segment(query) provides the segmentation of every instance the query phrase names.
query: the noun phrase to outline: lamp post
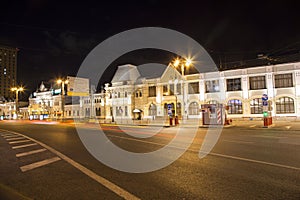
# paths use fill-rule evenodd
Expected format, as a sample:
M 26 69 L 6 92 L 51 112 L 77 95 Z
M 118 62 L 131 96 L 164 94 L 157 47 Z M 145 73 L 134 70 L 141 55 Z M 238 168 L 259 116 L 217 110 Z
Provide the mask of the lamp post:
M 11 88 L 11 91 L 16 93 L 16 114 L 17 116 L 19 112 L 18 99 L 18 94 L 20 90 L 20 92 L 24 91 L 24 88 L 22 87 L 15 87 Z
M 184 112 L 182 116 L 185 116 L 186 114 L 186 106 L 185 95 L 184 86 L 185 68 L 187 68 L 191 66 L 192 62 L 192 60 L 188 58 L 186 59 L 180 59 L 178 58 L 174 60 L 172 64 L 172 62 L 170 63 L 172 67 L 173 66 L 176 70 L 179 66 L 180 68 L 182 77 L 181 88 L 182 95 L 183 105 Z M 176 110 L 177 108 L 177 102 L 176 103 Z M 176 96 L 176 101 L 177 101 L 177 97 Z
M 65 84 L 68 84 L 68 80 L 66 80 L 58 79 L 57 82 L 57 84 L 61 84 L 61 105 L 62 115 L 62 119 L 64 119 L 65 115 L 64 107 L 65 105 L 65 91 L 64 87 L 65 89 Z

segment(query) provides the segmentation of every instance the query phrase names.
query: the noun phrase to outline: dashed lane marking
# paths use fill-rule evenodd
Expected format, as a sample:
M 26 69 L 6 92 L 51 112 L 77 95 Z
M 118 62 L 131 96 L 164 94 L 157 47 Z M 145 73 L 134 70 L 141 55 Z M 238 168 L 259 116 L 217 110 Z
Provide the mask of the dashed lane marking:
M 13 146 L 12 149 L 16 149 L 23 148 L 31 146 L 34 146 L 38 144 L 36 143 L 32 143 L 30 144 L 23 145 L 17 146 Z
M 234 143 L 239 143 L 252 144 L 253 142 L 248 141 L 244 141 L 232 140 L 222 140 L 222 141 Z
M 24 172 L 40 167 L 44 166 L 57 161 L 61 160 L 62 159 L 58 157 L 54 157 L 52 158 L 47 159 L 37 162 L 33 163 L 20 167 L 21 171 Z
M 43 148 L 42 149 L 32 150 L 34 151 L 25 152 L 17 154 L 16 153 L 16 157 L 20 157 L 34 154 L 46 151 L 48 149 Z
M 14 144 L 23 143 L 31 141 L 32 140 L 25 139 L 27 140 L 21 140 L 9 142 L 9 144 Z
M 290 129 L 292 127 L 290 126 L 286 126 L 286 129 Z
M 45 144 L 27 136 L 20 133 L 15 132 L 3 129 L 0 129 L 0 131 L 3 131 L 16 134 L 24 137 L 31 140 L 32 141 L 36 143 L 30 145 L 36 145 L 38 144 L 43 147 L 47 149 L 76 168 L 82 172 L 108 189 L 118 195 L 124 199 L 129 200 L 139 200 L 141 199 L 122 188 L 108 180 L 103 177 L 100 176 L 82 165 L 63 154 L 51 147 Z

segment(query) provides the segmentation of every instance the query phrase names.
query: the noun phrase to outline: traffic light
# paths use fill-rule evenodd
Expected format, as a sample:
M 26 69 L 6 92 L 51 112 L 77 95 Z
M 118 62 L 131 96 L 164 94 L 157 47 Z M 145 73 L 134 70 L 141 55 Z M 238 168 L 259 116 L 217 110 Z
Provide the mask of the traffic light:
M 266 111 L 264 111 L 263 114 L 264 117 L 268 117 L 268 112 Z

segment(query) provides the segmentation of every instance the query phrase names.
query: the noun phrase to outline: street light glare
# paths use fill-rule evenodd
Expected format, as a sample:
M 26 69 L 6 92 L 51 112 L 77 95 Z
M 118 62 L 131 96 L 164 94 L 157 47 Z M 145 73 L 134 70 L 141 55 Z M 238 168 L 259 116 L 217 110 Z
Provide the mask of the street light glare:
M 62 83 L 62 81 L 63 80 L 59 79 L 57 81 L 58 84 Z
M 180 62 L 179 58 L 178 60 L 177 58 L 174 62 L 174 66 L 177 67 L 179 66 Z
M 188 67 L 192 64 L 192 60 L 190 59 L 186 59 L 186 61 L 185 65 Z

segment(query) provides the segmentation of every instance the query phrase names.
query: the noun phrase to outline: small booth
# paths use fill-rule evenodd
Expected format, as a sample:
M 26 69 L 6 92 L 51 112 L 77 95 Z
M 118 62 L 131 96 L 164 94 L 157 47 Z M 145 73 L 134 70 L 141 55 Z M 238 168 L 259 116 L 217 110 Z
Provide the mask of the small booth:
M 202 121 L 203 125 L 224 125 L 224 123 L 226 119 L 225 106 L 222 104 L 203 104 L 201 105 L 202 115 Z

